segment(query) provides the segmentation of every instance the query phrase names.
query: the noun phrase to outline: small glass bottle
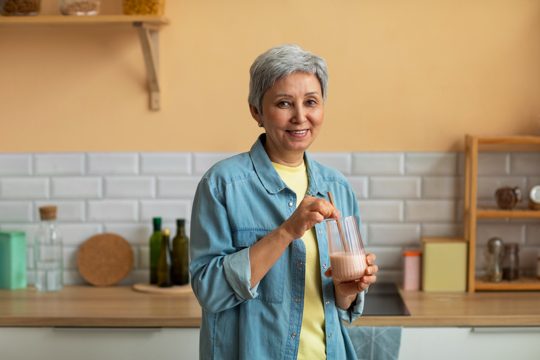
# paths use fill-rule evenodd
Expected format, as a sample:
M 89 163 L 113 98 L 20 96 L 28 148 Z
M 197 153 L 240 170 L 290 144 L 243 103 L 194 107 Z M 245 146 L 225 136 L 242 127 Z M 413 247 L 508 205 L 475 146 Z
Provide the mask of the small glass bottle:
M 170 287 L 173 285 L 171 279 L 171 267 L 172 265 L 170 247 L 170 229 L 165 228 L 162 233 L 160 252 L 157 269 L 157 285 L 160 287 Z
M 189 283 L 189 239 L 186 235 L 185 230 L 185 219 L 177 219 L 177 232 L 172 241 L 172 268 L 171 272 L 172 278 L 173 285 L 184 285 Z
M 158 261 L 160 254 L 160 248 L 162 235 L 161 230 L 162 221 L 161 217 L 153 217 L 153 232 L 149 240 L 149 245 L 150 267 L 150 284 L 157 284 L 158 280 L 157 271 Z
M 502 276 L 504 280 L 512 281 L 519 278 L 519 246 L 516 242 L 511 244 L 506 244 L 504 247 L 503 270 Z
M 487 257 L 486 261 L 487 267 L 487 273 L 488 281 L 495 282 L 500 282 L 503 277 L 502 265 L 504 245 L 502 239 L 496 237 L 489 239 L 487 247 Z
M 61 236 L 58 231 L 56 225 L 56 216 L 57 210 L 56 206 L 44 206 L 39 208 L 41 222 L 34 240 L 34 253 L 35 285 L 38 291 L 60 291 L 63 287 L 63 245 Z

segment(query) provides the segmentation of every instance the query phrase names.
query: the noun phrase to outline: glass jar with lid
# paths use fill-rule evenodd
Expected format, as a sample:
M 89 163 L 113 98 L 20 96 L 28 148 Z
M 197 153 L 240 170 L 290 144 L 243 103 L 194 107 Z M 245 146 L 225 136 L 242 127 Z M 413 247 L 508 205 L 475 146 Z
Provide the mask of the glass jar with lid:
M 59 4 L 60 8 L 60 12 L 64 15 L 89 16 L 98 15 L 100 8 L 100 0 L 60 0 Z
M 6 16 L 34 16 L 39 14 L 41 6 L 41 0 L 0 0 L 0 14 Z
M 165 0 L 123 0 L 123 13 L 127 15 L 163 15 L 164 13 Z
M 503 280 L 513 281 L 519 279 L 519 244 L 515 243 L 512 243 L 504 245 L 504 255 L 502 265 L 502 274 Z

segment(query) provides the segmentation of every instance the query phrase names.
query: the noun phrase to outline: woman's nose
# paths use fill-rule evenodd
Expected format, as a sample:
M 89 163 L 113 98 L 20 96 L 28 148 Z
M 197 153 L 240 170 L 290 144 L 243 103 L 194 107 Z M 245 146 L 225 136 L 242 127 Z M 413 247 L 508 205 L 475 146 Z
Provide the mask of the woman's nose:
M 292 115 L 293 115 L 291 120 L 292 120 L 293 123 L 302 123 L 306 121 L 307 119 L 307 113 L 306 109 L 303 108 L 303 106 L 296 106 Z

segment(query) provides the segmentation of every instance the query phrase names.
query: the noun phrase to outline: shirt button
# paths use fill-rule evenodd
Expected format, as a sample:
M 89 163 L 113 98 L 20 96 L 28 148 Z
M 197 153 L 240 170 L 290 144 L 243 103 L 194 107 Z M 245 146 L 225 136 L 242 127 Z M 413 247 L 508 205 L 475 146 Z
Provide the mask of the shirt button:
M 330 303 L 330 301 L 326 300 L 325 303 L 327 305 L 331 304 Z
M 322 267 L 324 271 L 325 269 L 326 271 L 327 266 L 326 263 L 323 263 Z
M 291 335 L 291 338 L 295 338 L 296 337 L 296 333 L 294 331 Z
M 288 204 L 289 207 L 293 207 L 293 205 L 294 205 L 292 201 L 291 200 Z

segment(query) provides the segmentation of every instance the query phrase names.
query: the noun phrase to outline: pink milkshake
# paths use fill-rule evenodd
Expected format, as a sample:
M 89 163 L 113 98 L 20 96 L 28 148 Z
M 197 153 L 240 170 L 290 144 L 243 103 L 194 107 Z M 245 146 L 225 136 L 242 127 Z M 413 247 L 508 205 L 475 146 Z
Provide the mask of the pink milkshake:
M 332 277 L 338 281 L 347 281 L 359 279 L 364 273 L 366 269 L 366 258 L 364 253 L 337 252 L 331 254 L 330 258 L 332 269 Z

